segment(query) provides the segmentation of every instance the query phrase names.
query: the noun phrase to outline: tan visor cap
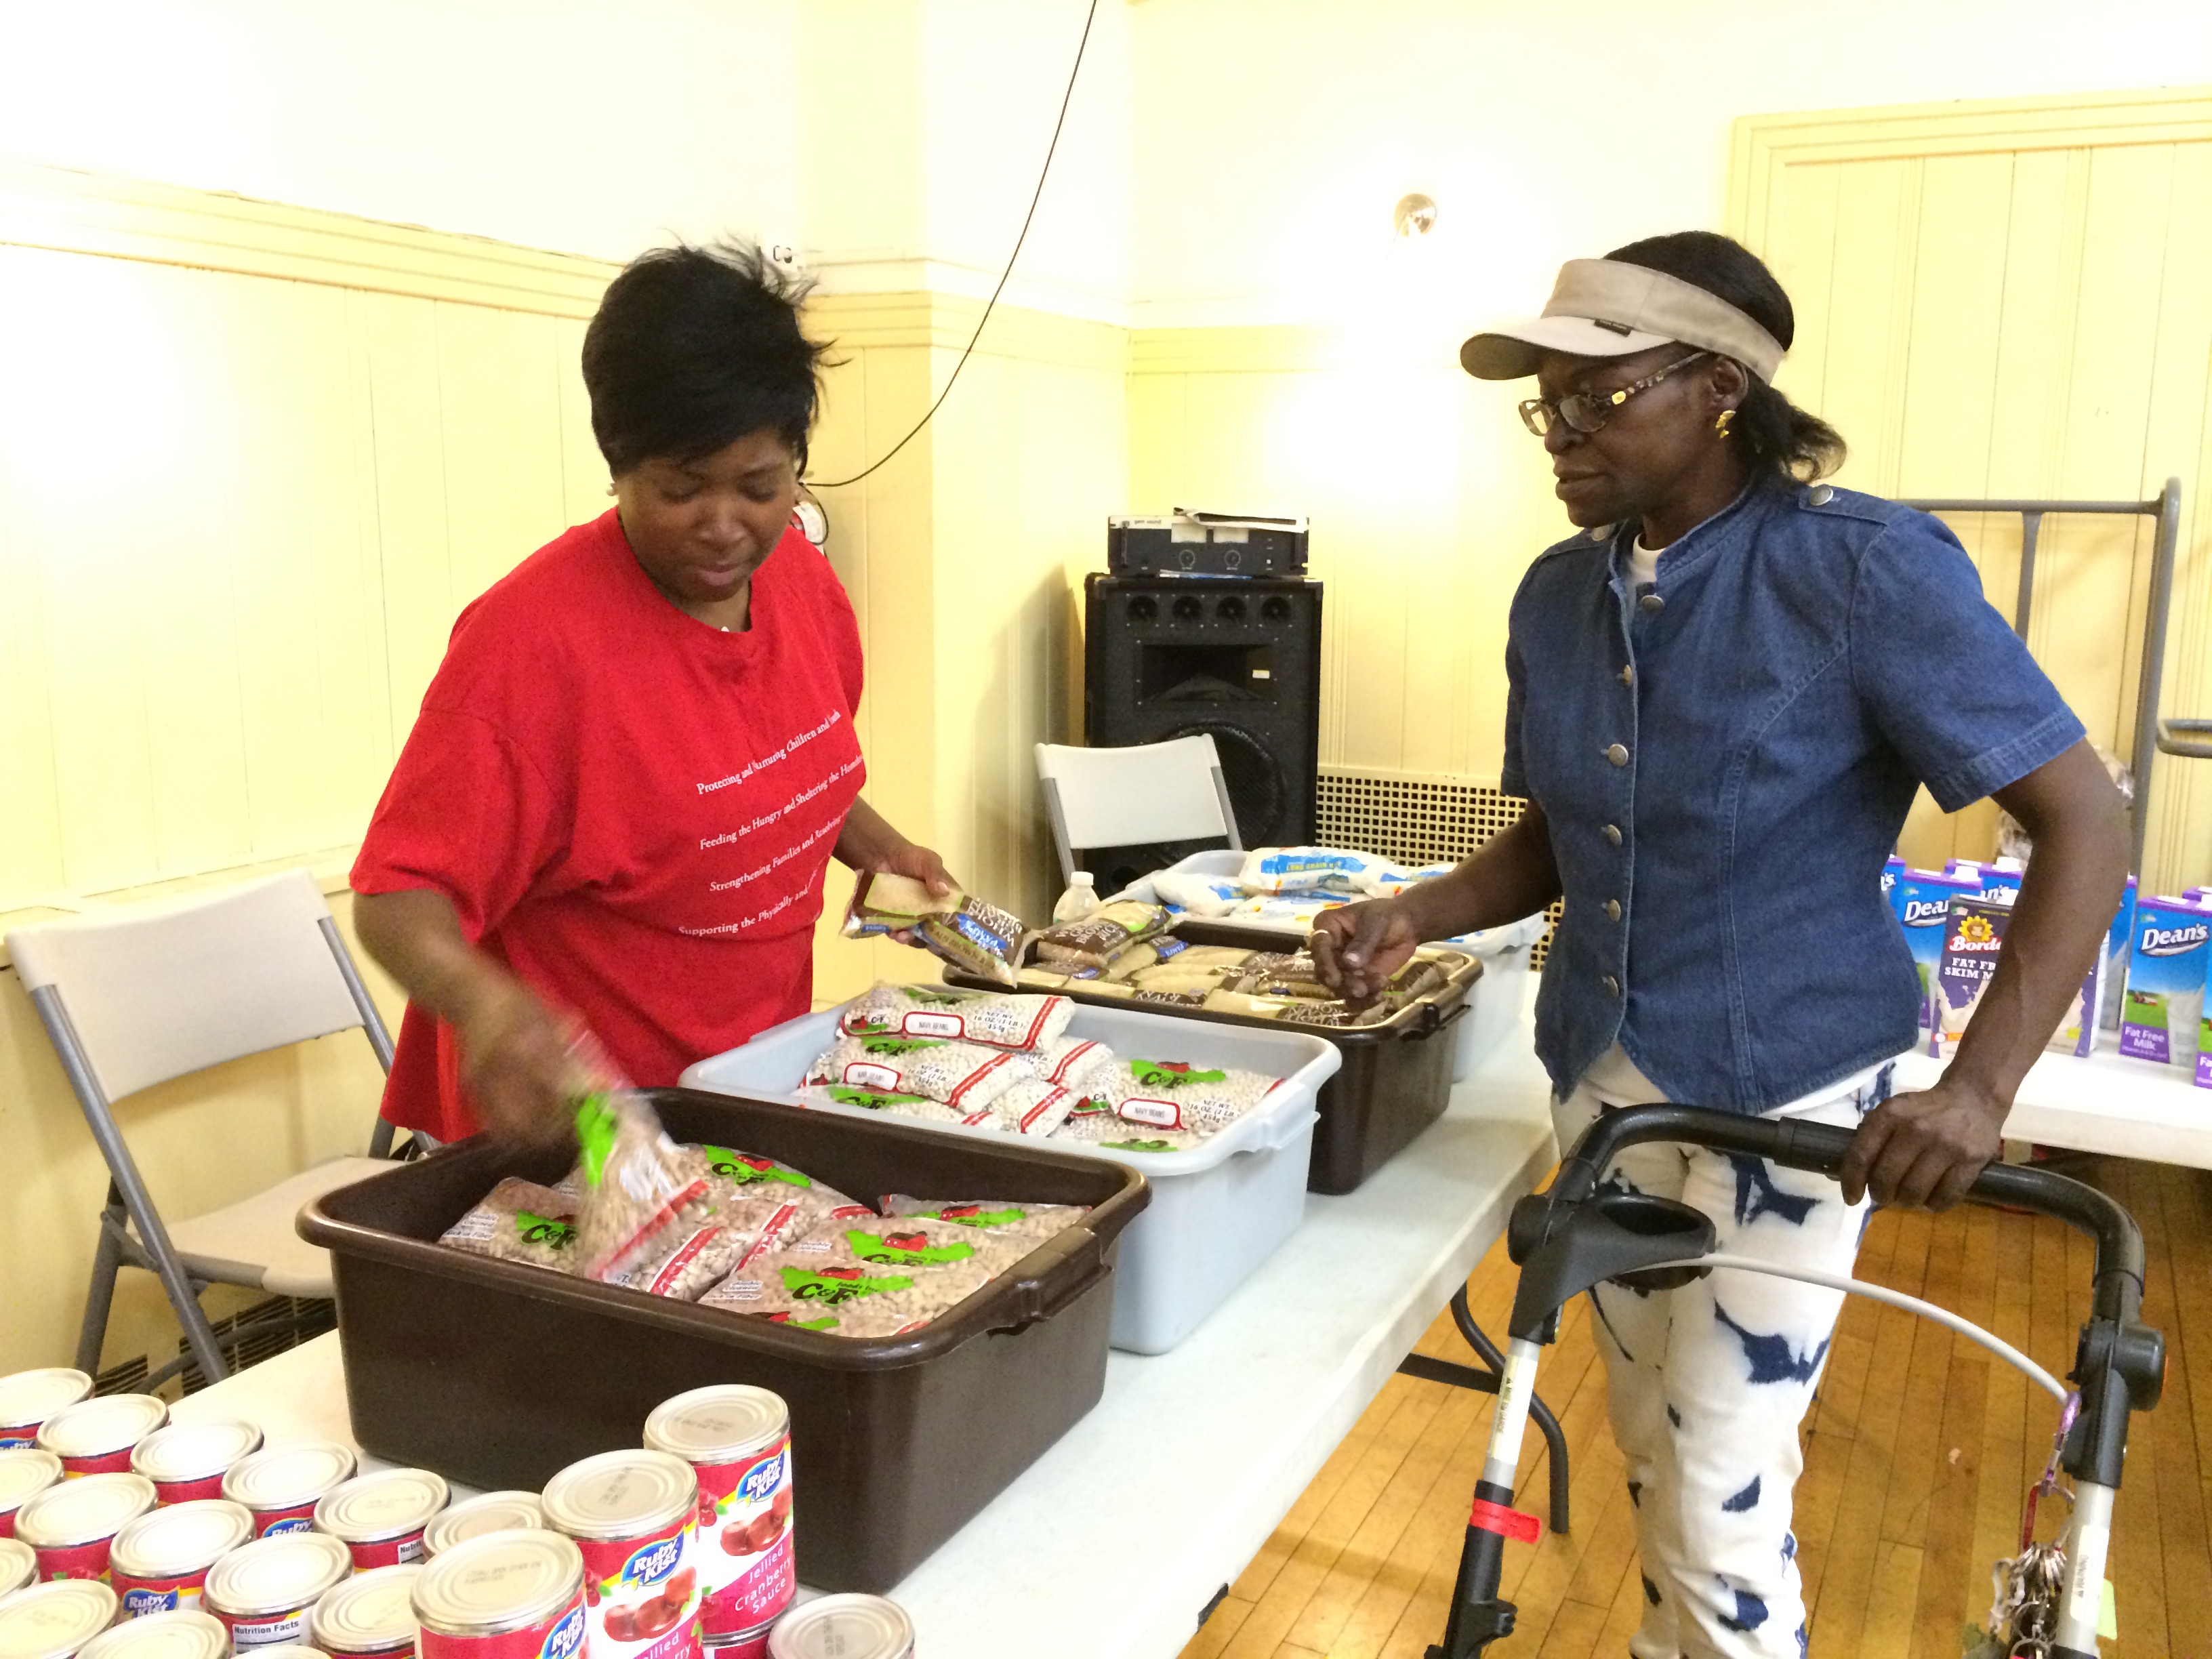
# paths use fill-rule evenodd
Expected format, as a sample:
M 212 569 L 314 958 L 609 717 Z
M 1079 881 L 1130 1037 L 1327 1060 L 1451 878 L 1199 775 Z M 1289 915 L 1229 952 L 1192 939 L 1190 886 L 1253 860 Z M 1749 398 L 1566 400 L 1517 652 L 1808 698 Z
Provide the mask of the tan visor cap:
M 1784 347 L 1750 316 L 1711 293 L 1665 273 L 1607 259 L 1577 259 L 1564 264 L 1541 317 L 1496 323 L 1465 341 L 1459 355 L 1465 371 L 1479 379 L 1510 380 L 1534 374 L 1547 351 L 1591 357 L 1624 356 L 1674 342 L 1716 352 L 1741 362 L 1763 380 L 1771 382 L 1784 356 Z

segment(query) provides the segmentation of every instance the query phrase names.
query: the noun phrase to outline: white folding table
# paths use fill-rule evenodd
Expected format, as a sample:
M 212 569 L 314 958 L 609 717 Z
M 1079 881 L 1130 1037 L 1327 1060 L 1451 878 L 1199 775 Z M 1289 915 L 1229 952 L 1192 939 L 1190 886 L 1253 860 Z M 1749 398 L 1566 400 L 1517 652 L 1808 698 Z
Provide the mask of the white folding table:
M 1447 1115 L 1351 1195 L 1309 1196 L 1306 1221 L 1287 1243 L 1184 1344 L 1164 1356 L 1110 1355 L 1103 1401 L 1043 1457 L 890 1594 L 913 1615 L 923 1653 L 1054 1655 L 1056 1659 L 1172 1659 L 1194 1632 L 1201 1612 L 1241 1571 L 1500 1232 L 1512 1202 L 1541 1180 L 1555 1159 L 1545 1078 L 1531 1055 L 1526 1009 L 1517 1026 L 1454 1097 Z M 312 1435 L 351 1442 L 338 1340 L 331 1334 L 261 1364 L 180 1402 L 174 1416 L 239 1415 L 260 1424 L 270 1443 Z

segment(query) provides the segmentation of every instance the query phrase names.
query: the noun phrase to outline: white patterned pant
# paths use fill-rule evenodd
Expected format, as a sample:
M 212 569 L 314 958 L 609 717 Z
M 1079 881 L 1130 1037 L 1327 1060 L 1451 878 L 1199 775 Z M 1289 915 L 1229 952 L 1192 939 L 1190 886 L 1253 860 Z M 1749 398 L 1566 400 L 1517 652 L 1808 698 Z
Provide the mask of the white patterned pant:
M 1624 1459 L 1638 1536 L 1645 1612 L 1630 1650 L 1637 1659 L 1803 1659 L 1808 1642 L 1791 1517 L 1793 1489 L 1803 1465 L 1797 1430 L 1818 1383 L 1843 1299 L 1840 1292 L 1744 1271 L 1717 1270 L 1678 1290 L 1642 1293 L 1608 1283 L 1592 1292 L 1613 1431 Z M 1659 1142 L 1628 1147 L 1601 1181 L 1683 1201 L 1712 1218 L 1720 1249 L 1841 1273 L 1850 1273 L 1871 1206 L 1846 1205 L 1835 1182 L 1750 1158 Z M 1855 1093 L 1784 1107 L 1773 1114 L 1851 1127 L 1888 1092 L 1887 1067 L 1877 1080 Z M 1553 1109 L 1563 1152 L 1607 1104 L 1585 1085 Z

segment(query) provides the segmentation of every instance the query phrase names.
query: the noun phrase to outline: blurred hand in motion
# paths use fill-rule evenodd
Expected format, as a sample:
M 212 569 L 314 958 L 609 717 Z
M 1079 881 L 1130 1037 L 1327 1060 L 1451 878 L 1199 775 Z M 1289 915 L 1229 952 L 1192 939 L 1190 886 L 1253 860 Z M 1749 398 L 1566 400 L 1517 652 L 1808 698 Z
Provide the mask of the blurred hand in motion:
M 589 1081 L 571 1043 L 569 1028 L 518 981 L 504 974 L 483 981 L 455 1024 L 465 1081 L 489 1131 L 526 1144 L 558 1141 L 572 1131 L 574 1102 Z
M 1362 902 L 1324 911 L 1316 919 L 1308 942 L 1322 982 L 1341 997 L 1358 1001 L 1380 994 L 1394 975 L 1409 961 L 1423 938 L 1407 905 L 1401 897 Z

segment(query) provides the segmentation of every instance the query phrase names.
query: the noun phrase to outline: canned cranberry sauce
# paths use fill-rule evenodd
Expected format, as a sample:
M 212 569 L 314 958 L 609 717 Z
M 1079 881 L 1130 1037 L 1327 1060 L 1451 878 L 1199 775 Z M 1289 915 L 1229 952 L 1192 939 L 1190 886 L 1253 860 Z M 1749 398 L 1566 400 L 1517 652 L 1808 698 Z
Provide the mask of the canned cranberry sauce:
M 334 1442 L 303 1441 L 254 1452 L 236 1462 L 224 1477 L 221 1495 L 246 1507 L 254 1515 L 257 1537 L 311 1530 L 317 1504 L 355 1474 L 356 1461 L 353 1449 Z
M 453 1504 L 432 1519 L 423 1532 L 426 1555 L 441 1555 L 467 1539 L 495 1530 L 542 1528 L 544 1524 L 538 1494 L 520 1490 L 489 1492 Z
M 308 1532 L 264 1535 L 229 1552 L 210 1569 L 202 1589 L 201 1607 L 221 1620 L 229 1632 L 234 1648 L 241 1650 L 307 1642 L 311 1611 L 324 1595 L 353 1573 L 351 1557 L 343 1542 L 322 1534 Z
M 54 1413 L 89 1396 L 94 1382 L 87 1373 L 70 1368 L 55 1367 L 33 1370 L 0 1376 L 0 1449 L 34 1446 L 40 1428 Z
M 125 1619 L 85 1645 L 76 1659 L 228 1659 L 230 1646 L 228 1633 L 213 1616 L 192 1610 L 179 1610 Z
M 357 1477 L 337 1486 L 318 1502 L 312 1515 L 314 1529 L 340 1538 L 349 1548 L 356 1571 L 418 1562 L 423 1555 L 426 1524 L 447 1506 L 450 1489 L 443 1478 L 425 1469 L 398 1468 Z
M 53 1454 L 33 1447 L 17 1446 L 0 1450 L 0 1540 L 14 1538 L 15 1517 L 23 1504 L 62 1480 L 61 1460 Z
M 547 1524 L 574 1540 L 584 1559 L 590 1659 L 701 1659 L 696 1513 L 700 1504 L 698 1481 L 689 1463 L 665 1451 L 617 1450 L 583 1459 L 555 1474 L 540 1496 Z
M 420 1659 L 576 1659 L 585 1652 L 589 1620 L 585 1593 L 586 1567 L 577 1543 L 550 1530 L 502 1530 L 458 1540 L 438 1553 L 422 1570 L 412 1588 L 412 1607 L 420 1628 Z
M 412 1607 L 412 1589 L 423 1568 L 419 1564 L 381 1566 L 358 1572 L 326 1592 L 314 1607 L 310 1624 L 313 1638 L 328 1659 L 411 1659 L 416 1649 L 417 1626 Z
M 768 1659 L 916 1659 L 913 1626 L 904 1611 L 886 1599 L 866 1594 L 842 1594 L 822 1597 L 787 1614 L 776 1625 L 769 1640 Z
M 217 1561 L 252 1538 L 253 1517 L 243 1506 L 222 1498 L 194 1500 L 155 1510 L 128 1522 L 115 1537 L 110 1557 L 110 1577 L 126 1619 L 198 1607 L 207 1574 Z
M 232 1466 L 261 1448 L 263 1435 L 256 1425 L 236 1419 L 209 1419 L 168 1424 L 141 1441 L 131 1455 L 131 1469 L 154 1482 L 159 1501 L 165 1505 L 222 1497 L 222 1481 Z
M 19 1655 L 65 1655 L 76 1653 L 115 1621 L 117 1602 L 107 1585 L 90 1581 L 73 1580 L 33 1585 L 7 1598 L 0 1606 L 0 1652 Z
M 129 1473 L 135 1448 L 167 1420 L 167 1404 L 154 1395 L 122 1394 L 89 1398 L 54 1412 L 38 1431 L 37 1444 L 61 1457 L 65 1480 L 101 1474 Z
M 665 1401 L 648 1416 L 643 1434 L 647 1447 L 680 1456 L 691 1465 L 699 1484 L 698 1548 L 702 1638 L 726 1659 L 753 1659 L 764 1650 L 769 1628 L 790 1603 L 795 1591 L 789 1419 L 784 1401 L 768 1390 L 744 1385 L 719 1385 L 693 1390 Z
M 135 1474 L 108 1473 L 67 1480 L 40 1492 L 22 1505 L 16 1516 L 16 1538 L 34 1551 L 40 1579 L 108 1579 L 112 1542 L 127 1523 L 155 1508 L 153 1484 Z
M 36 1557 L 29 1547 L 12 1538 L 0 1540 L 0 1600 L 36 1582 Z

